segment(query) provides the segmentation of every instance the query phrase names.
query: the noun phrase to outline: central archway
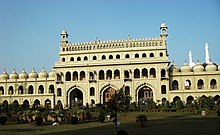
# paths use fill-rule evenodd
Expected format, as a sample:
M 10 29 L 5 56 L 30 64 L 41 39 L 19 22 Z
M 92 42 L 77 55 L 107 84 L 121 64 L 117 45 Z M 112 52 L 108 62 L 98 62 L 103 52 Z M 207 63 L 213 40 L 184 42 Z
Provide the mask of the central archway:
M 153 100 L 153 91 L 150 87 L 146 86 L 142 87 L 138 92 L 138 102 L 141 103 L 146 103 L 154 101 Z
M 83 92 L 77 88 L 73 89 L 70 93 L 70 108 L 73 108 L 78 106 L 82 106 L 83 104 Z
M 116 91 L 114 88 L 110 87 L 106 89 L 103 93 L 103 102 L 104 104 L 108 102 L 112 96 L 113 95 L 117 92 Z

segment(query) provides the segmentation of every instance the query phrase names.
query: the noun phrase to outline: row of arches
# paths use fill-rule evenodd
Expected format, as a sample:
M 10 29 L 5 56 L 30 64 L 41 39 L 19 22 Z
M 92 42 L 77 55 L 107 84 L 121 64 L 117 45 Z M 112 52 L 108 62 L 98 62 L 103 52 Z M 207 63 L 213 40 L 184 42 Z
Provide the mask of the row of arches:
M 98 76 L 98 79 L 101 80 L 120 79 L 121 77 L 121 72 L 118 69 L 114 70 L 108 70 L 106 71 L 102 70 L 98 71 L 98 75 L 96 71 L 89 72 L 89 80 L 96 80 Z M 156 69 L 154 68 L 150 68 L 149 70 L 146 68 L 141 69 L 135 68 L 133 72 L 133 78 L 156 78 Z M 76 81 L 80 80 L 81 81 L 86 80 L 86 75 L 85 71 L 80 71 L 79 73 L 76 71 L 75 70 L 72 74 L 70 71 L 67 71 L 65 74 L 65 81 Z M 131 79 L 132 74 L 131 70 L 124 70 L 124 79 Z M 159 72 L 161 72 L 161 78 L 165 78 L 166 76 L 166 71 L 167 70 L 163 69 Z
M 101 60 L 105 60 L 110 59 L 108 60 L 117 59 L 121 59 L 121 55 L 119 54 L 117 54 L 114 56 L 110 54 L 111 55 L 106 56 L 108 55 L 103 55 L 99 58 L 95 55 L 90 58 L 90 60 L 96 60 L 100 59 Z M 140 54 L 136 53 L 134 56 L 134 58 L 144 58 L 148 57 L 152 58 L 155 57 L 155 53 L 149 53 L 148 55 L 145 53 Z M 84 61 L 82 60 L 86 61 L 89 60 L 89 57 L 87 56 L 82 57 L 78 56 L 79 57 L 70 57 L 69 61 Z M 129 54 L 125 54 L 124 57 L 126 59 L 131 58 L 131 55 Z M 163 52 L 160 52 L 159 55 L 159 57 L 163 57 L 164 56 Z M 66 62 L 66 58 L 64 56 L 62 59 L 62 62 Z
M 187 79 L 188 80 L 185 80 L 184 84 L 184 88 L 185 90 L 189 90 L 192 89 L 192 84 L 191 80 Z M 217 89 L 217 83 L 216 79 L 211 79 L 209 85 L 209 89 Z M 197 82 L 196 87 L 196 89 L 204 89 L 205 85 L 204 87 L 204 83 L 203 79 L 199 79 Z M 172 90 L 179 90 L 179 84 L 178 80 L 173 80 L 172 83 Z
M 2 86 L 0 86 L 0 94 L 3 95 L 7 94 L 10 95 L 19 94 L 17 95 L 26 94 L 39 94 L 50 93 L 54 94 L 55 93 L 55 89 L 54 85 L 50 84 L 52 85 L 49 85 L 48 90 L 48 92 L 45 91 L 45 86 L 43 85 L 39 85 L 37 90 L 36 92 L 33 85 L 29 85 L 27 88 L 27 90 L 24 89 L 26 88 L 22 85 L 18 86 L 18 87 L 17 91 L 13 86 L 9 86 L 7 91 L 4 90 L 6 89 Z M 62 96 L 62 92 L 61 88 L 58 88 L 57 91 L 57 96 Z

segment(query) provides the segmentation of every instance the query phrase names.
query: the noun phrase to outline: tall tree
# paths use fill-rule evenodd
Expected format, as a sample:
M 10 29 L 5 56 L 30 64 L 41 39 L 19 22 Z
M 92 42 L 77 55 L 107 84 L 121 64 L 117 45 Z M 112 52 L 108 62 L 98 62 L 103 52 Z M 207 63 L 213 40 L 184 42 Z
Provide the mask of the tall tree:
M 118 132 L 118 125 L 117 121 L 118 121 L 117 117 L 117 113 L 120 112 L 124 112 L 128 110 L 130 103 L 131 97 L 130 95 L 126 95 L 125 92 L 124 87 L 120 88 L 119 91 L 118 89 L 114 95 L 112 95 L 112 96 L 108 102 L 107 105 L 108 110 L 113 114 L 115 119 L 114 119 L 113 123 L 114 121 L 116 128 L 116 132 Z

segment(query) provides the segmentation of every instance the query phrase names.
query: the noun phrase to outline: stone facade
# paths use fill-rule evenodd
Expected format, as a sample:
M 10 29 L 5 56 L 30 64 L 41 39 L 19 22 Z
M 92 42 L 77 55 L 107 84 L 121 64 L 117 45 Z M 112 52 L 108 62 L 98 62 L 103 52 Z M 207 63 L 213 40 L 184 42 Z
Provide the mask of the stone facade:
M 168 36 L 166 23 L 162 23 L 160 29 L 160 36 L 155 38 L 145 39 L 131 39 L 130 37 L 124 40 L 104 41 L 97 40 L 92 42 L 78 43 L 72 43 L 68 41 L 68 35 L 67 31 L 63 31 L 61 34 L 59 61 L 55 63 L 53 70 L 49 74 L 43 69 L 40 73 L 36 73 L 34 69 L 28 75 L 24 70 L 18 75 L 15 70 L 9 75 L 5 70 L 0 76 L 0 103 L 10 104 L 11 103 L 43 105 L 49 104 L 52 107 L 57 104 L 61 103 L 67 107 L 72 107 L 76 104 L 80 103 L 84 105 L 88 104 L 90 105 L 108 102 L 111 96 L 117 90 L 124 87 L 126 94 L 131 95 L 132 99 L 132 102 L 140 102 L 159 101 L 163 102 L 168 101 L 174 101 L 178 98 L 186 102 L 201 96 L 214 96 L 215 98 L 219 98 L 218 94 L 220 93 L 220 68 L 214 63 L 202 64 L 197 63 L 192 69 L 186 62 L 180 69 L 173 63 L 170 65 L 168 58 L 166 37 Z

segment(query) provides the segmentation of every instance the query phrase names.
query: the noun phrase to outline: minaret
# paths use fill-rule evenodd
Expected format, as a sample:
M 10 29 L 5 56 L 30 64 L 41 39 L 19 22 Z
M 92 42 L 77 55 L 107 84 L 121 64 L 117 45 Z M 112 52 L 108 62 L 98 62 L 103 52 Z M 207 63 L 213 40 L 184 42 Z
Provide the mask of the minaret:
M 67 39 L 69 35 L 68 34 L 66 30 L 63 30 L 60 35 L 61 35 L 61 44 L 64 45 L 69 42 L 68 41 Z
M 191 50 L 190 52 L 189 50 L 189 65 L 191 68 L 196 65 L 193 61 L 192 54 Z
M 208 43 L 205 43 L 205 58 L 206 64 L 210 63 L 211 61 L 209 54 Z

